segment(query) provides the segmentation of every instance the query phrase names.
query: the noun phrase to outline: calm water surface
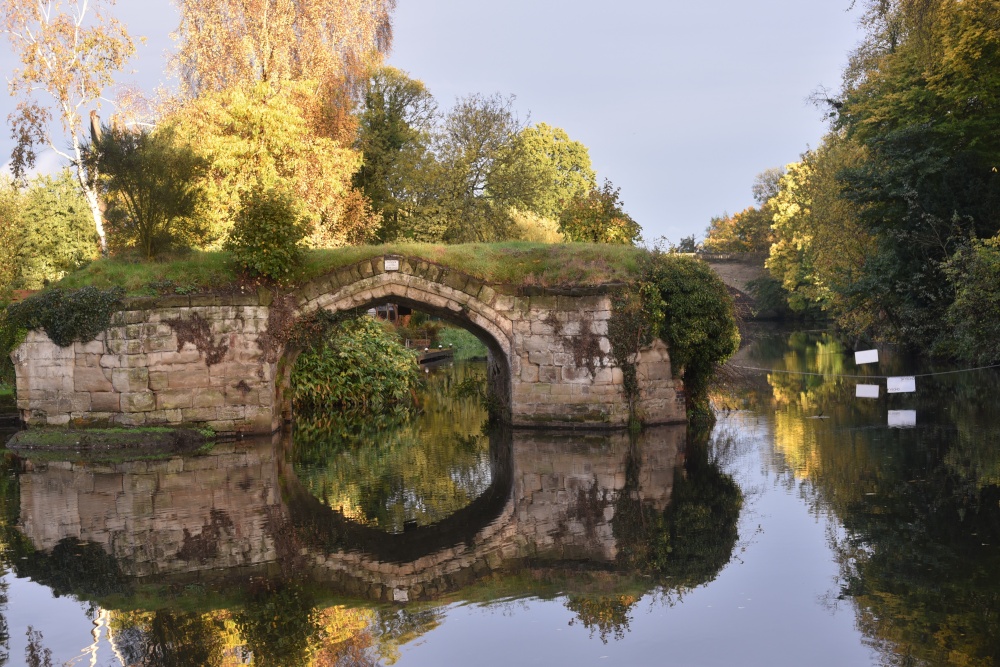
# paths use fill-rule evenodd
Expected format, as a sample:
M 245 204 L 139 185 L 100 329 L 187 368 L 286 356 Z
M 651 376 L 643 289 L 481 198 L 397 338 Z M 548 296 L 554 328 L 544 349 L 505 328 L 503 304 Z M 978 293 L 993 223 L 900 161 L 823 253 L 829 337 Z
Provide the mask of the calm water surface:
M 631 438 L 625 434 L 558 434 L 490 429 L 477 391 L 485 370 L 472 363 L 429 373 L 420 418 L 350 420 L 338 415 L 299 420 L 291 434 L 218 446 L 209 456 L 134 463 L 6 460 L 0 479 L 0 664 L 26 665 L 26 649 L 51 652 L 53 664 L 102 665 L 802 665 L 992 665 L 1000 655 L 1000 420 L 996 406 L 1000 377 L 994 370 L 921 376 L 952 371 L 883 352 L 881 364 L 859 368 L 830 333 L 760 331 L 751 335 L 714 396 L 719 418 L 711 433 L 664 426 Z M 885 375 L 916 375 L 917 393 L 886 396 Z M 858 384 L 880 384 L 879 399 L 855 399 Z

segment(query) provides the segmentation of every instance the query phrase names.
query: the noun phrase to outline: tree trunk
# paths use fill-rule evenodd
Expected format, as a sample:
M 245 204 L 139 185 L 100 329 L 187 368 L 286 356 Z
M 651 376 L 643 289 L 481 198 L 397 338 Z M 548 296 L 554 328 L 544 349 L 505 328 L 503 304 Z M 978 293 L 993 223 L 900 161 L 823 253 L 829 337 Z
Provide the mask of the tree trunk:
M 72 138 L 75 161 L 76 174 L 92 214 L 99 239 L 101 255 L 107 255 L 107 248 L 106 237 L 103 222 L 103 207 L 97 193 L 96 188 L 90 181 L 83 165 L 82 149 L 78 137 L 74 134 Z

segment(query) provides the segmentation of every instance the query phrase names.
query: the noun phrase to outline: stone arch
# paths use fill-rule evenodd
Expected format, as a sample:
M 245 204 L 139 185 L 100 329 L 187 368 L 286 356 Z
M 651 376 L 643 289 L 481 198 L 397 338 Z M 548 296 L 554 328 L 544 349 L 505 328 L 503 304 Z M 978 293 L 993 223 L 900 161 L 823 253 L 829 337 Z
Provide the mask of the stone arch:
M 447 282 L 400 271 L 373 273 L 371 262 L 364 262 L 348 269 L 314 279 L 291 294 L 297 303 L 296 314 L 303 315 L 321 309 L 333 312 L 360 311 L 390 302 L 402 304 L 428 313 L 468 330 L 484 343 L 488 351 L 488 382 L 491 395 L 497 399 L 502 410 L 509 413 L 512 402 L 512 379 L 517 370 L 518 357 L 514 352 L 514 325 L 510 318 L 478 297 L 486 287 L 467 275 L 445 269 L 441 272 L 448 277 Z M 298 349 L 287 348 L 280 353 L 283 360 L 277 375 L 275 406 L 286 420 L 291 418 L 291 410 L 288 389 L 291 371 Z

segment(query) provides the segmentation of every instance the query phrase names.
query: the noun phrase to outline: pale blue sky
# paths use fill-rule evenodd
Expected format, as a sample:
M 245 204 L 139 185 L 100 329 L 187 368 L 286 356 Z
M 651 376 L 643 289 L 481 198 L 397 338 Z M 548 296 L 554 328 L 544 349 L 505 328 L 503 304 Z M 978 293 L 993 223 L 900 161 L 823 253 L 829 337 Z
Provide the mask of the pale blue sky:
M 562 128 L 589 147 L 598 178 L 610 178 L 620 189 L 627 211 L 642 225 L 647 241 L 664 236 L 675 242 L 691 233 L 702 237 L 710 217 L 724 211 L 735 212 L 753 203 L 750 189 L 755 173 L 796 160 L 805 148 L 817 145 L 825 130 L 822 114 L 805 100 L 819 85 L 836 88 L 849 51 L 858 43 L 857 12 L 848 12 L 849 0 L 686 0 L 597 2 L 593 0 L 509 0 L 489 3 L 470 0 L 399 0 L 395 18 L 395 41 L 390 63 L 423 80 L 443 108 L 451 105 L 456 97 L 475 92 L 515 94 L 520 114 Z M 170 0 L 120 0 L 114 10 L 135 35 L 146 36 L 129 76 L 150 90 L 163 80 L 164 56 L 178 20 Z M 0 156 L 10 155 L 9 131 L 0 133 Z M 0 65 L 8 76 L 12 62 L 4 44 Z M 3 116 L 13 107 L 7 100 Z

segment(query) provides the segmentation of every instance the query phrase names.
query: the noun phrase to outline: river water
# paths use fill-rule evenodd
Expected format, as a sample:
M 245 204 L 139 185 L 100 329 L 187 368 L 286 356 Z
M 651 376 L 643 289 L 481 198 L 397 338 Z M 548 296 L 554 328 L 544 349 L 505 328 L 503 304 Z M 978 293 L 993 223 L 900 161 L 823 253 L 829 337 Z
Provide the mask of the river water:
M 753 330 L 712 396 L 718 418 L 712 430 L 660 427 L 639 434 L 550 433 L 489 428 L 480 392 L 485 369 L 473 363 L 429 371 L 418 418 L 357 419 L 334 415 L 299 420 L 293 431 L 268 439 L 219 444 L 208 456 L 147 461 L 20 461 L 8 456 L 0 473 L 0 665 L 51 664 L 100 665 L 761 665 L 992 665 L 1000 656 L 1000 424 L 997 412 L 1000 376 L 995 369 L 961 372 L 883 351 L 879 364 L 855 366 L 852 356 L 831 332 L 786 332 Z M 887 395 L 885 376 L 915 375 L 915 392 Z M 878 398 L 857 398 L 858 385 L 878 385 Z

